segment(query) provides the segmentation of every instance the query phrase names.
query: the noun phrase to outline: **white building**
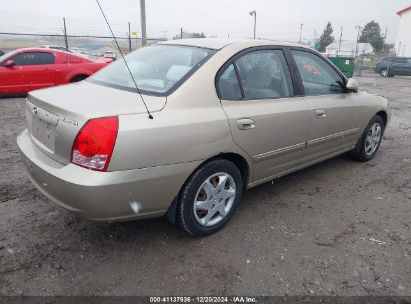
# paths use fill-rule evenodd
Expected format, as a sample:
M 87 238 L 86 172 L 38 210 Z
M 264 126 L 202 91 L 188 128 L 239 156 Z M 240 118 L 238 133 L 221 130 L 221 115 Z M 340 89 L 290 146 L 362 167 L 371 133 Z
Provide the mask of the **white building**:
M 395 49 L 397 57 L 398 56 L 411 57 L 411 6 L 402 10 L 397 13 L 400 17 L 399 27 L 395 44 Z
M 372 46 L 368 43 L 358 43 L 358 47 L 356 41 L 342 41 L 340 47 L 339 41 L 331 43 L 329 46 L 326 47 L 326 52 L 325 52 L 327 56 L 336 56 L 334 55 L 347 56 L 354 57 L 356 53 L 356 49 L 358 55 L 363 54 L 369 54 L 373 52 L 373 50 Z

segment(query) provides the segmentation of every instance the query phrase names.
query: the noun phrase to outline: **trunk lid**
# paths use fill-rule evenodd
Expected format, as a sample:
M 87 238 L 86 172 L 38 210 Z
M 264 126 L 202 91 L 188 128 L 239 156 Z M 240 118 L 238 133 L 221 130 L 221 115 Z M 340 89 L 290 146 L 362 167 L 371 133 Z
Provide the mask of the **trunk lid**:
M 91 118 L 131 114 L 146 113 L 146 109 L 138 93 L 121 90 L 96 84 L 87 81 L 83 81 L 78 83 L 50 88 L 31 92 L 27 98 L 25 113 L 29 132 L 33 142 L 37 147 L 53 159 L 67 165 L 70 161 L 72 145 L 76 136 L 84 124 Z M 144 95 L 144 99 L 150 112 L 156 112 L 161 110 L 166 104 L 166 97 L 160 97 Z

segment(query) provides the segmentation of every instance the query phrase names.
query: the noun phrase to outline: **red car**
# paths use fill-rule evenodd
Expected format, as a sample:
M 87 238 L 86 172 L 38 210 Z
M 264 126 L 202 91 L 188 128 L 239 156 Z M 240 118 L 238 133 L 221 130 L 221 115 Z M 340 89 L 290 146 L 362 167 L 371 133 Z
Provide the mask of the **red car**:
M 71 53 L 53 49 L 37 48 L 26 48 L 16 50 L 5 54 L 0 57 L 0 95 L 24 94 L 30 91 L 38 89 L 82 80 L 109 64 L 112 60 L 103 58 L 98 61 L 94 61 L 76 55 Z

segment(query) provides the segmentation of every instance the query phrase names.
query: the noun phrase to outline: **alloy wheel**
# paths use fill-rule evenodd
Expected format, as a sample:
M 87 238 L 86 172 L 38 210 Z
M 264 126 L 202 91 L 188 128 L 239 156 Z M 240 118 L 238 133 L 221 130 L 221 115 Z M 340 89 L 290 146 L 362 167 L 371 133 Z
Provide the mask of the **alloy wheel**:
M 369 130 L 366 137 L 365 144 L 365 152 L 368 156 L 373 154 L 377 149 L 380 143 L 382 130 L 381 125 L 378 123 L 374 123 Z
M 223 220 L 227 215 L 233 206 L 236 196 L 236 185 L 232 176 L 227 173 L 221 172 L 210 176 L 202 183 L 197 192 L 194 201 L 194 207 L 193 209 L 195 218 L 200 225 L 205 226 L 214 226 Z
M 386 69 L 382 69 L 381 72 L 381 76 L 384 77 L 388 77 L 388 70 Z

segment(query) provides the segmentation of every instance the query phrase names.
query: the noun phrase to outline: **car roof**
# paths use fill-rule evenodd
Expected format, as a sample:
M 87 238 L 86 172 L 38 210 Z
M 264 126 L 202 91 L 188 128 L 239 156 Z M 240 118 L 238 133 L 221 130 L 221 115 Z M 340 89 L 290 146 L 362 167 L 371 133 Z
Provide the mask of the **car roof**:
M 57 49 L 48 48 L 38 47 L 33 47 L 31 48 L 25 48 L 17 49 L 14 51 L 21 52 L 55 52 L 67 54 L 67 52 Z
M 219 50 L 229 45 L 234 44 L 239 44 L 245 47 L 262 46 L 291 46 L 306 47 L 299 44 L 272 40 L 248 39 L 230 39 L 208 38 L 194 38 L 192 39 L 182 39 L 172 40 L 159 42 L 156 44 L 178 45 L 185 46 L 189 46 Z
M 61 48 L 65 48 L 63 46 L 55 45 L 41 45 L 38 47 L 43 48 L 52 48 L 56 47 Z

